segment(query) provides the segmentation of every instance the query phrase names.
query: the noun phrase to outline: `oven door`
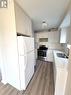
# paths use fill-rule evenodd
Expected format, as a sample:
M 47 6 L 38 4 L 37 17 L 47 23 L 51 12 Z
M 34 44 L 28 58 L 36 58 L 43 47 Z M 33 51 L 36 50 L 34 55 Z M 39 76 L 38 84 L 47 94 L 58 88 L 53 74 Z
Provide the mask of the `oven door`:
M 38 50 L 38 54 L 37 52 L 38 56 L 39 57 L 46 57 L 46 54 L 47 50 Z

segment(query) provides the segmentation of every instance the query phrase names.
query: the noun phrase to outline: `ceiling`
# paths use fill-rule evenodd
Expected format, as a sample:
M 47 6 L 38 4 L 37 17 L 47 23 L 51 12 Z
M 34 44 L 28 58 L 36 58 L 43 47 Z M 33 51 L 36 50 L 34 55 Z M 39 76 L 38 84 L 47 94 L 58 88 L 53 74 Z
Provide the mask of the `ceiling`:
M 51 28 L 58 27 L 60 24 L 66 12 L 70 2 L 70 0 L 16 0 L 17 3 L 18 1 L 18 3 L 25 11 L 31 18 L 33 22 L 33 29 L 37 31 L 42 30 L 43 30 L 42 23 L 44 20 L 47 24 L 47 25 L 46 29 Z

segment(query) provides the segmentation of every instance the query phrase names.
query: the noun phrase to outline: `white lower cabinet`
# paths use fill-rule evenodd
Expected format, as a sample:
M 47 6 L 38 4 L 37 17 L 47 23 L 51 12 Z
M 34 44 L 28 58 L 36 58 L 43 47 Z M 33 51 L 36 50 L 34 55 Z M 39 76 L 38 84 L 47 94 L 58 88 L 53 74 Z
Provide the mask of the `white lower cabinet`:
M 68 63 L 65 62 L 69 62 L 68 61 L 64 61 L 68 59 L 64 59 L 57 57 L 56 53 L 54 53 L 54 60 L 53 64 L 54 78 L 54 84 L 55 88 L 54 95 L 65 95 L 65 92 L 67 80 L 68 75 L 67 66 Z M 63 61 L 64 63 L 62 63 Z
M 55 86 L 55 90 L 54 95 L 65 95 L 65 89 L 66 85 L 67 77 L 68 74 L 66 73 L 68 72 L 60 68 L 57 68 L 55 72 L 54 70 L 54 76 Z
M 53 50 L 49 50 L 48 48 L 47 52 L 47 56 L 46 61 L 53 62 Z

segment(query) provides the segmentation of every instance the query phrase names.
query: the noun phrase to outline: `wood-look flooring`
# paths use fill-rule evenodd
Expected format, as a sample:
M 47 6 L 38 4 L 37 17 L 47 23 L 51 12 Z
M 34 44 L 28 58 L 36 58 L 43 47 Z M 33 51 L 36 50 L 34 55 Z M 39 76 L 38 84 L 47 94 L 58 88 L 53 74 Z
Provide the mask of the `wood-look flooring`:
M 8 84 L 4 85 L 3 83 L 0 83 L 0 95 L 54 95 L 54 90 L 53 75 L 53 71 L 52 67 L 53 69 L 52 63 L 42 61 L 38 60 L 37 63 L 36 68 L 37 68 L 35 73 L 27 88 L 25 91 L 20 91 Z
M 34 76 L 26 90 L 24 94 L 27 95 L 54 95 L 54 83 L 53 78 L 54 80 L 53 75 L 53 67 L 52 63 L 47 62 L 38 60 L 37 63 L 37 69 Z

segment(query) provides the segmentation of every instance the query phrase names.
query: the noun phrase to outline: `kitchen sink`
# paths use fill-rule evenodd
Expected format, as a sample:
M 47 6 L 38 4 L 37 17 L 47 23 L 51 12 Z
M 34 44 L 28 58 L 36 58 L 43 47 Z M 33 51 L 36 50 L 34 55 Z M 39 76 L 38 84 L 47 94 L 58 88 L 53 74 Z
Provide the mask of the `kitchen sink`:
M 63 53 L 57 53 L 57 56 L 61 58 L 69 58 Z

